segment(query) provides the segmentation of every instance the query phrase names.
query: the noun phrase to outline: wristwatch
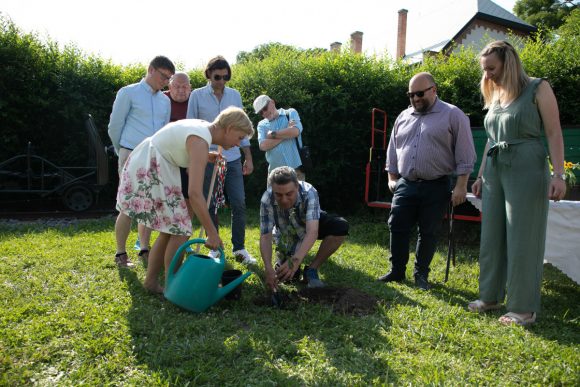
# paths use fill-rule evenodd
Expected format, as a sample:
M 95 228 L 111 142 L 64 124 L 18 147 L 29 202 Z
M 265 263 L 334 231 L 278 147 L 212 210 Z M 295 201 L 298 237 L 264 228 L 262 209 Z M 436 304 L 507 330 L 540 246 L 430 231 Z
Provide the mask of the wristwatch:
M 271 134 L 272 139 L 276 139 L 276 133 L 274 130 Z
M 552 177 L 555 177 L 565 181 L 566 179 L 566 175 L 564 173 L 560 174 L 556 173 L 552 173 Z

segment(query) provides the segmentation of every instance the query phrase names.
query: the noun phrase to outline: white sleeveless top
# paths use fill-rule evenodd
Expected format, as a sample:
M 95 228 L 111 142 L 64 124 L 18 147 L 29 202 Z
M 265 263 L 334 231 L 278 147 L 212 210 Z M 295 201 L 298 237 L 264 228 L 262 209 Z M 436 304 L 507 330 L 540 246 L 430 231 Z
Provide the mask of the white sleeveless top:
M 157 132 L 151 138 L 151 142 L 167 161 L 177 166 L 184 168 L 188 167 L 189 163 L 189 156 L 186 147 L 186 141 L 188 137 L 193 135 L 201 138 L 207 142 L 209 149 L 212 139 L 209 129 L 210 123 L 206 121 L 197 119 L 185 119 L 169 123 Z

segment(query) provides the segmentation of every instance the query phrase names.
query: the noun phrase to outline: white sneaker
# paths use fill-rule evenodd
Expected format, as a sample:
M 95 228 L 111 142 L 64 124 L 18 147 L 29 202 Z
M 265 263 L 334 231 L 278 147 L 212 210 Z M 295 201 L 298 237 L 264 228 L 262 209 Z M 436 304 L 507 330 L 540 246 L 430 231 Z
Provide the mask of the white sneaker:
M 216 259 L 220 257 L 220 253 L 219 250 L 211 250 L 208 255 L 211 258 Z
M 239 249 L 241 250 L 234 251 L 233 254 L 237 261 L 238 261 L 245 265 L 252 265 L 257 263 L 256 259 L 251 256 L 249 252 L 245 249 Z

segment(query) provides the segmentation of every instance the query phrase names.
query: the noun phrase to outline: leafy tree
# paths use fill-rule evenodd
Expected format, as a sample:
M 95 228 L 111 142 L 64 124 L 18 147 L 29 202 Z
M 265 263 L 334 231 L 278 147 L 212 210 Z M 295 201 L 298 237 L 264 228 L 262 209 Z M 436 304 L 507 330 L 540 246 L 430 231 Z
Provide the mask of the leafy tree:
M 550 29 L 555 29 L 559 27 L 563 24 L 565 19 L 573 10 L 577 8 L 579 4 L 579 0 L 517 0 L 514 6 L 514 11 L 516 15 L 532 25 Z
M 556 95 L 559 107 L 561 123 L 565 126 L 570 125 L 578 126 L 580 119 L 578 104 L 579 99 L 578 92 L 580 85 L 580 47 L 580 9 L 575 9 L 558 30 L 552 33 L 558 36 L 549 40 L 542 39 L 538 36 L 526 42 L 525 47 L 519 51 L 526 71 L 530 76 L 546 78 L 551 84 Z
M 572 40 L 576 40 L 580 39 L 580 8 L 575 8 L 565 20 L 564 24 L 559 28 L 558 33 L 560 37 Z
M 319 54 L 328 50 L 320 48 L 308 49 L 304 50 L 293 46 L 287 45 L 278 42 L 274 42 L 260 45 L 255 48 L 250 52 L 243 51 L 239 52 L 236 58 L 236 63 L 246 63 L 250 61 L 256 60 L 261 61 L 270 56 L 275 52 L 298 53 L 303 53 L 315 55 Z

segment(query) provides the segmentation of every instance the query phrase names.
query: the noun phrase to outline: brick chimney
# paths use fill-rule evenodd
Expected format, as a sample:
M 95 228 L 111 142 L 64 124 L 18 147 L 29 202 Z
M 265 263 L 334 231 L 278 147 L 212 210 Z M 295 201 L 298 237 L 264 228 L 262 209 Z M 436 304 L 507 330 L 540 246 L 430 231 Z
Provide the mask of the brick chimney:
M 362 40 L 363 32 L 357 31 L 356 31 L 351 34 L 351 48 L 352 52 L 357 53 L 361 53 L 362 51 Z
M 340 53 L 342 45 L 342 43 L 340 42 L 333 42 L 332 44 L 331 42 L 330 48 L 331 52 L 335 52 Z
M 406 48 L 406 41 L 407 19 L 407 15 L 408 11 L 406 9 L 402 9 L 398 11 L 399 16 L 398 17 L 397 45 L 396 52 L 396 59 L 404 57 Z

